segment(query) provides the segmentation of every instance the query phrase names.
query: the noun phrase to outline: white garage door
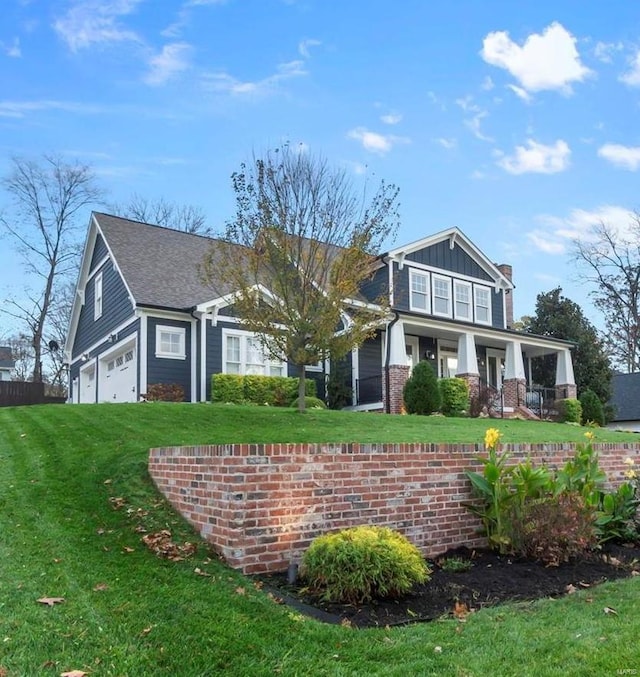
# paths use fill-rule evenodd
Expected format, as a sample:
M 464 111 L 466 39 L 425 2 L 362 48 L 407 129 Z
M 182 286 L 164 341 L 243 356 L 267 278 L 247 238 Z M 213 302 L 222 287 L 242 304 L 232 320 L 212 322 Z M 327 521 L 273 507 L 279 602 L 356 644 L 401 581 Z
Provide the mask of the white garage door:
M 102 360 L 101 379 L 100 383 L 101 401 L 114 402 L 137 402 L 135 346 L 130 346 L 125 349 Z
M 96 372 L 95 363 L 81 370 L 79 376 L 79 384 L 78 401 L 81 403 L 96 403 Z

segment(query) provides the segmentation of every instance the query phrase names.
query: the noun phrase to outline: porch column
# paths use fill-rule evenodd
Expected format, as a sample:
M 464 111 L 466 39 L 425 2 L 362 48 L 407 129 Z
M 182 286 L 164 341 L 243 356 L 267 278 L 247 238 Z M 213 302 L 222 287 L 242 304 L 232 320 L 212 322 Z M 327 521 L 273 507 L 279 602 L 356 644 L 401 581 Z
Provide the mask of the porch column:
M 571 354 L 567 348 L 558 352 L 557 357 L 555 387 L 555 399 L 576 398 L 577 394 L 577 388 L 575 382 Z
M 383 378 L 383 400 L 386 411 L 393 414 L 398 414 L 402 412 L 403 404 L 403 390 L 410 373 L 410 367 L 407 363 L 407 357 L 403 322 L 399 319 L 386 332 L 387 339 L 390 343 L 388 347 L 389 360 L 388 369 L 388 384 L 387 378 Z
M 479 391 L 480 379 L 478 367 L 475 340 L 475 336 L 469 333 L 459 335 L 457 352 L 458 362 L 456 377 L 461 378 L 467 382 L 469 389 L 470 398 L 477 397 Z
M 515 340 L 507 343 L 506 347 L 505 362 L 505 371 L 503 383 L 504 405 L 507 407 L 516 407 L 525 402 L 526 386 L 526 376 L 525 372 L 521 346 L 520 342 Z

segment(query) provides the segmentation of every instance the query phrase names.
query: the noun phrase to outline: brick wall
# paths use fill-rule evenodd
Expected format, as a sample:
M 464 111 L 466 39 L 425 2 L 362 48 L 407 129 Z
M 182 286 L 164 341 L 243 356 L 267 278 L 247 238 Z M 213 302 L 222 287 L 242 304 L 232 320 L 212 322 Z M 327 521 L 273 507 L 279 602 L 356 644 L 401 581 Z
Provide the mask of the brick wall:
M 471 498 L 469 482 L 462 471 L 471 468 L 480 469 L 475 457 L 484 453 L 481 445 L 411 444 L 297 444 L 254 444 L 164 448 L 150 450 L 149 471 L 157 486 L 179 512 L 212 544 L 231 566 L 248 573 L 284 570 L 291 560 L 297 561 L 315 536 L 334 530 L 365 523 L 389 526 L 402 532 L 428 556 L 435 556 L 456 545 L 480 546 L 485 542 L 476 534 L 480 524 L 461 504 Z M 529 456 L 537 463 L 559 466 L 575 452 L 572 444 L 545 444 L 541 445 L 504 445 L 515 463 Z M 601 465 L 614 485 L 623 480 L 624 459 L 630 455 L 640 465 L 640 444 L 594 444 L 599 453 Z

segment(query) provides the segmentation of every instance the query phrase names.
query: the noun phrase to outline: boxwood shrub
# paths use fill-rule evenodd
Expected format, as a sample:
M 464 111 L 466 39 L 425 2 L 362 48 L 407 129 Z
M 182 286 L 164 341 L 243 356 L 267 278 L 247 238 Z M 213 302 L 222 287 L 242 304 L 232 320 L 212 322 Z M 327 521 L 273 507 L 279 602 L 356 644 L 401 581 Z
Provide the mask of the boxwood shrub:
M 558 411 L 559 418 L 561 422 L 575 423 L 580 424 L 582 416 L 582 407 L 580 401 L 574 398 L 568 398 L 566 399 L 561 399 L 556 401 L 556 407 Z
M 250 403 L 273 406 L 289 406 L 298 394 L 298 378 L 253 375 L 213 374 L 211 385 L 211 396 L 212 402 L 219 402 L 240 404 L 245 403 Z M 312 397 L 316 397 L 316 382 L 310 379 L 305 379 L 305 395 Z
M 447 416 L 459 416 L 464 412 L 468 412 L 470 404 L 469 397 L 469 388 L 468 383 L 463 379 L 455 377 L 451 378 L 443 378 L 438 381 L 441 397 L 441 412 Z

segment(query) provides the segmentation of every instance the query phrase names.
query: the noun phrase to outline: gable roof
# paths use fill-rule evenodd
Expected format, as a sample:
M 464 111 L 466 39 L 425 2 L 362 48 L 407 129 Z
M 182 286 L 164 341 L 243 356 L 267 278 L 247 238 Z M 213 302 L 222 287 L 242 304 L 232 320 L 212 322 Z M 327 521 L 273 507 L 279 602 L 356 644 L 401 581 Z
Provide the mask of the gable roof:
M 614 374 L 612 378 L 612 395 L 610 403 L 615 408 L 613 421 L 640 421 L 640 372 L 626 374 Z
M 403 246 L 396 247 L 388 252 L 385 256 L 402 263 L 406 255 L 432 246 L 444 240 L 449 240 L 449 245 L 452 249 L 456 244 L 479 264 L 485 272 L 496 281 L 496 286 L 505 289 L 514 289 L 514 284 L 502 272 L 459 228 L 455 226 Z
M 211 298 L 213 294 L 211 285 L 203 282 L 200 277 L 199 269 L 210 246 L 215 240 L 205 236 L 197 235 L 100 213 L 93 213 L 93 220 L 102 236 L 115 264 L 120 272 L 136 305 L 186 310 Z M 216 293 L 225 294 L 233 290 L 216 288 Z

